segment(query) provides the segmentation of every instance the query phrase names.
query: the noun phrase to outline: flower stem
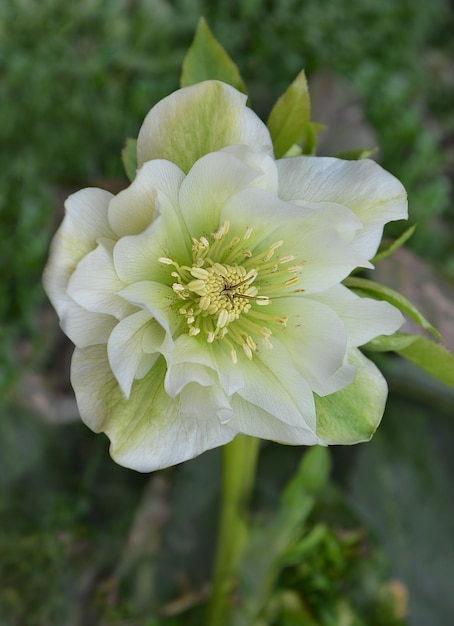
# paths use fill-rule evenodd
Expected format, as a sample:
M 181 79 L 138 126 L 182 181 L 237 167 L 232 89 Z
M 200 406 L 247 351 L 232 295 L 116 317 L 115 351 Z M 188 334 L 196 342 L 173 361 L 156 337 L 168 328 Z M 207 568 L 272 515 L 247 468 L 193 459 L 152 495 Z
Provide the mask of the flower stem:
M 212 626 L 225 626 L 228 622 L 230 610 L 230 601 L 235 582 L 236 574 L 245 544 L 247 527 L 244 515 L 254 484 L 256 465 L 259 447 L 259 439 L 243 435 L 239 435 L 223 448 L 222 488 L 221 507 L 217 548 L 213 580 L 213 588 L 210 603 L 208 609 L 208 618 L 207 625 Z

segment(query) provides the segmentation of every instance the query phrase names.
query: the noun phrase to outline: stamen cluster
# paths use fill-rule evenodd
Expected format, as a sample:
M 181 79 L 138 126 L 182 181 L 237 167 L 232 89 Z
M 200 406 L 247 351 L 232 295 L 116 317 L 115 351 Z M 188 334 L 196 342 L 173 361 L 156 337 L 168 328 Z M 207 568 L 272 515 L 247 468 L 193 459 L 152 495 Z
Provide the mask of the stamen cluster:
M 159 261 L 174 268 L 170 275 L 177 280 L 171 286 L 177 297 L 176 302 L 177 310 L 185 319 L 185 325 L 190 336 L 204 335 L 208 344 L 221 339 L 229 347 L 232 360 L 237 363 L 235 345 L 240 345 L 248 358 L 252 359 L 259 338 L 266 348 L 273 348 L 269 338 L 273 331 L 267 326 L 275 324 L 285 326 L 287 318 L 260 312 L 255 306 L 265 306 L 271 303 L 270 293 L 275 298 L 289 293 L 284 289 L 296 285 L 299 281 L 297 274 L 301 269 L 300 264 L 283 269 L 279 266 L 292 262 L 295 257 L 291 256 L 273 259 L 275 252 L 284 242 L 279 240 L 256 254 L 246 247 L 254 229 L 247 227 L 243 236 L 226 239 L 231 225 L 226 220 L 219 229 L 208 236 L 192 239 L 192 265 L 182 265 L 167 257 L 161 257 Z M 180 300 L 186 301 L 183 307 Z

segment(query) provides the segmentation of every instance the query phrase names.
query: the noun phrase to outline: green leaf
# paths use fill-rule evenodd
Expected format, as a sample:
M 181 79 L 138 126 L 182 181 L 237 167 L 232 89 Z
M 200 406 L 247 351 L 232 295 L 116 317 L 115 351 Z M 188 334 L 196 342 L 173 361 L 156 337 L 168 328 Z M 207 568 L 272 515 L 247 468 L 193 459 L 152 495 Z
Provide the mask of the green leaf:
M 375 338 L 366 344 L 362 346 L 362 349 L 367 350 L 380 352 L 393 351 L 397 351 L 403 349 L 411 344 L 418 339 L 419 335 L 408 334 L 397 332 L 390 335 L 381 335 Z
M 197 29 L 192 43 L 183 61 L 182 72 L 180 82 L 181 87 L 192 85 L 207 80 L 219 80 L 232 86 L 243 93 L 247 94 L 247 90 L 236 65 L 212 34 L 203 16 L 199 21 Z
M 410 317 L 416 323 L 433 334 L 437 338 L 441 337 L 439 331 L 432 326 L 408 299 L 399 293 L 388 287 L 367 279 L 354 277 L 350 277 L 344 280 L 344 284 L 360 295 L 362 295 L 379 300 L 383 300 L 388 302 Z
M 333 155 L 334 157 L 346 160 L 359 160 L 368 158 L 372 155 L 377 152 L 378 148 L 372 148 L 368 149 L 364 148 L 359 148 L 355 149 L 350 149 L 344 150 Z
M 266 604 L 270 597 L 278 576 L 284 564 L 284 558 L 290 547 L 299 537 L 303 524 L 315 505 L 318 495 L 328 480 L 331 467 L 330 454 L 325 447 L 315 446 L 306 452 L 295 474 L 287 485 L 282 495 L 278 508 L 266 525 L 256 527 L 252 529 L 248 543 L 239 572 L 239 597 L 243 599 L 243 603 L 237 609 L 232 617 L 231 626 L 250 626 Z
M 446 348 L 442 345 L 426 338 L 421 335 L 408 345 L 395 351 L 400 355 L 416 364 L 419 367 L 445 384 L 454 387 L 454 355 Z
M 389 245 L 381 245 L 379 251 L 371 261 L 374 264 L 378 261 L 388 257 L 394 252 L 405 244 L 411 237 L 416 229 L 416 225 L 414 225 L 409 228 L 397 239 Z
M 297 144 L 293 144 L 286 152 L 283 156 L 283 158 L 293 157 L 296 156 L 300 156 L 304 153 L 302 147 Z
M 126 141 L 125 147 L 122 149 L 121 156 L 124 168 L 128 178 L 131 182 L 135 179 L 137 168 L 137 139 L 128 138 Z
M 303 146 L 302 151 L 304 155 L 315 155 L 318 141 L 318 137 L 317 133 L 323 130 L 326 130 L 326 126 L 322 124 L 313 122 L 309 122 L 306 128 L 305 135 L 302 144 Z
M 283 95 L 277 100 L 270 113 L 267 123 L 273 142 L 275 154 L 276 158 L 281 158 L 293 145 L 301 142 L 305 137 L 310 117 L 310 103 L 307 83 L 304 71 L 301 71 Z
M 351 384 L 339 391 L 324 397 L 314 396 L 317 416 L 317 435 L 328 444 L 352 444 L 367 441 L 371 438 L 380 423 L 384 410 L 387 394 L 387 387 L 384 379 L 378 368 L 357 349 L 351 349 L 349 353 L 349 363 L 357 367 L 356 377 Z

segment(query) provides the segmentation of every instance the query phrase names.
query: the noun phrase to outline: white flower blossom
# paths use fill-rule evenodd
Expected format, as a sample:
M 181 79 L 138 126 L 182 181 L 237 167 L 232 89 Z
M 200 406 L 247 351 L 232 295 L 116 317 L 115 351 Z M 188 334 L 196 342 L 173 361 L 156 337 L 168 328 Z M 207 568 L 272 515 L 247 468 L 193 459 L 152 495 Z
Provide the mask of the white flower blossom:
M 72 381 L 82 418 L 93 430 L 108 433 L 112 455 L 120 464 L 146 472 L 177 463 L 228 442 L 241 433 L 290 444 L 344 443 L 370 438 L 381 416 L 388 389 L 378 369 L 356 349 L 378 335 L 396 332 L 404 319 L 391 304 L 357 296 L 341 283 L 356 267 L 369 268 L 386 222 L 406 217 L 406 197 L 402 184 L 373 161 L 350 162 L 332 158 L 296 157 L 274 161 L 268 130 L 245 104 L 245 96 L 220 82 L 209 81 L 174 93 L 151 110 L 138 137 L 139 171 L 130 186 L 116 196 L 99 189 L 85 189 L 67 198 L 65 219 L 53 242 L 44 280 L 45 288 L 60 317 L 62 328 L 76 346 L 72 364 Z M 318 407 L 337 399 L 349 405 L 372 398 L 371 405 L 358 406 L 340 422 L 318 419 Z

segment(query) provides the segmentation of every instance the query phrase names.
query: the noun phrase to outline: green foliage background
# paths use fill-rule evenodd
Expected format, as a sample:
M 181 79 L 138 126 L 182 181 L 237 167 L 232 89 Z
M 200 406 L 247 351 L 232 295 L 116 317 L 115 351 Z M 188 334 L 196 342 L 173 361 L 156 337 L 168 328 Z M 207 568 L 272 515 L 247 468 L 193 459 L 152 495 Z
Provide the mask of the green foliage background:
M 146 590 L 158 566 L 126 560 L 122 551 L 147 483 L 146 478 L 117 467 L 108 459 L 104 438 L 93 436 L 77 423 L 57 428 L 42 422 L 41 390 L 33 396 L 33 375 L 54 390 L 67 393 L 67 347 L 56 331 L 56 318 L 50 313 L 40 282 L 50 237 L 62 216 L 62 201 L 69 192 L 83 186 L 124 184 L 120 153 L 126 137 L 135 136 L 150 106 L 178 87 L 180 67 L 200 15 L 204 15 L 214 34 L 237 63 L 248 86 L 255 110 L 265 119 L 273 103 L 303 67 L 310 78 L 326 68 L 350 85 L 378 139 L 380 162 L 402 180 L 409 192 L 411 220 L 419 225 L 408 247 L 431 262 L 448 281 L 454 282 L 454 214 L 452 204 L 454 133 L 453 11 L 447 0 L 237 0 L 226 2 L 204 0 L 13 0 L 0 4 L 0 389 L 1 393 L 0 446 L 0 622 L 6 625 L 112 624 L 152 626 Z M 453 579 L 452 495 L 447 478 L 453 469 L 449 451 L 453 443 L 453 395 L 398 362 L 384 360 L 396 398 L 372 444 L 334 452 L 334 481 L 315 511 L 313 523 L 326 524 L 339 550 L 347 549 L 333 529 L 345 525 L 369 529 L 371 546 L 379 546 L 364 579 L 399 577 L 411 590 L 409 624 L 450 626 L 454 609 L 446 581 Z M 165 475 L 167 504 L 174 511 L 168 524 L 151 523 L 157 534 L 149 555 L 164 554 L 158 586 L 162 598 L 169 601 L 177 593 L 170 571 L 184 571 L 200 587 L 209 575 L 209 558 L 198 558 L 211 550 L 215 528 L 216 472 L 206 471 L 218 458 L 212 453 Z M 346 590 L 331 575 L 333 553 L 326 546 L 318 563 L 315 552 L 308 556 L 322 569 L 318 583 L 306 572 L 288 571 L 282 582 L 288 592 L 303 587 L 315 597 L 311 624 L 333 625 Z M 257 485 L 257 502 L 271 506 L 302 451 L 267 445 L 263 453 L 271 470 Z M 353 556 L 337 562 L 338 570 L 355 575 L 362 561 Z M 204 498 L 184 500 L 207 474 L 211 477 Z M 281 625 L 299 624 L 287 609 L 276 610 Z M 332 615 L 315 610 L 326 603 L 332 607 Z M 383 623 L 369 612 L 368 625 Z M 201 562 L 195 574 L 187 564 Z M 203 544 L 201 530 L 212 538 Z M 179 624 L 178 617 L 164 623 Z M 396 236 L 399 225 L 388 232 Z

